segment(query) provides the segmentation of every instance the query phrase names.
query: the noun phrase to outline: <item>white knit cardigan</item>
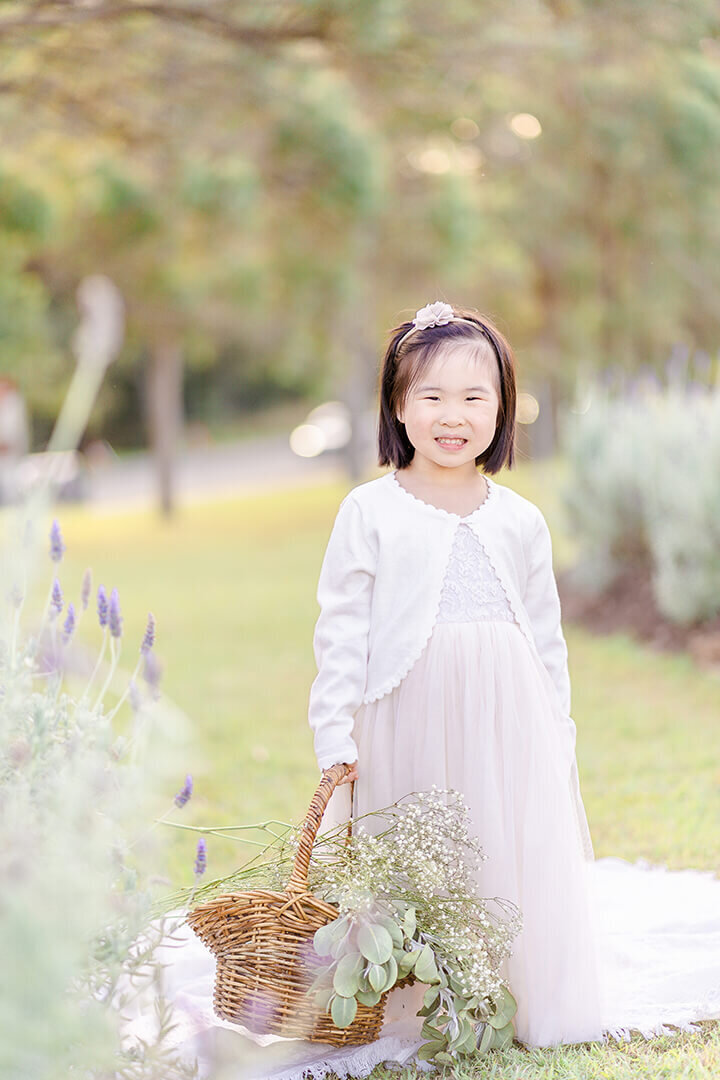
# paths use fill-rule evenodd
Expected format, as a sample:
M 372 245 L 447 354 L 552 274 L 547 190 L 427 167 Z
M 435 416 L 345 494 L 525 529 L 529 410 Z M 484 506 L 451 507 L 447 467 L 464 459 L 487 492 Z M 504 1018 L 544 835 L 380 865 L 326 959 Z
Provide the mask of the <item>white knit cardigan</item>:
M 341 501 L 320 570 L 317 593 L 320 610 L 312 641 L 318 672 L 310 690 L 308 717 L 320 770 L 338 762 L 355 762 L 359 756 L 352 734 L 354 715 L 361 704 L 375 701 L 397 687 L 419 658 L 432 633 L 439 607 L 442 586 L 456 528 L 462 519 L 470 524 L 496 571 L 521 630 L 542 661 L 557 692 L 558 722 L 562 725 L 571 765 L 568 777 L 575 806 L 579 837 L 586 859 L 595 857 L 580 791 L 575 753 L 576 726 L 570 715 L 570 685 L 559 598 L 553 568 L 550 532 L 542 512 L 534 503 L 486 475 L 488 493 L 484 502 L 464 518 L 418 499 L 399 483 L 395 470 L 353 488 Z

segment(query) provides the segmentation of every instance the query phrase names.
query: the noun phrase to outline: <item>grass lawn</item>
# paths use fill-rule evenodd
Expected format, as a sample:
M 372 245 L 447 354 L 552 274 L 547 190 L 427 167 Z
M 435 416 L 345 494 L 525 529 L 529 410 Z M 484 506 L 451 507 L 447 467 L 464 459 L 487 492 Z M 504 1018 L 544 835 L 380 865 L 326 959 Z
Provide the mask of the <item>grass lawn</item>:
M 173 785 L 158 794 L 159 814 L 191 771 L 196 789 L 189 805 L 173 814 L 181 822 L 198 825 L 241 824 L 275 817 L 287 821 L 301 819 L 319 778 L 307 718 L 308 691 L 315 673 L 311 636 L 317 612 L 315 588 L 324 549 L 337 506 L 350 485 L 334 485 L 190 505 L 166 523 L 150 512 L 102 515 L 85 508 L 62 508 L 59 514 L 68 548 L 61 570 L 66 598 L 77 597 L 83 568 L 92 565 L 96 582 L 120 589 L 128 653 L 136 654 L 148 609 L 157 615 L 157 652 L 164 666 L 163 687 L 191 719 L 185 760 Z M 580 780 L 597 856 L 643 857 L 676 868 L 691 866 L 720 872 L 720 680 L 683 657 L 658 654 L 620 634 L 600 639 L 574 626 L 564 626 L 569 649 Z M 509 1078 L 705 1077 L 720 1074 L 720 1023 L 705 1024 L 704 1034 L 604 1047 L 600 1044 L 549 1051 L 514 1049 L 489 1056 L 466 1075 Z M 552 462 L 524 465 L 497 478 L 535 501 L 546 515 L 554 537 L 556 570 L 573 558 L 572 540 L 564 534 L 559 490 L 564 467 Z M 173 886 L 192 883 L 193 836 L 167 827 L 163 830 L 165 865 L 158 868 Z M 208 844 L 208 878 L 227 874 L 254 851 L 212 837 Z

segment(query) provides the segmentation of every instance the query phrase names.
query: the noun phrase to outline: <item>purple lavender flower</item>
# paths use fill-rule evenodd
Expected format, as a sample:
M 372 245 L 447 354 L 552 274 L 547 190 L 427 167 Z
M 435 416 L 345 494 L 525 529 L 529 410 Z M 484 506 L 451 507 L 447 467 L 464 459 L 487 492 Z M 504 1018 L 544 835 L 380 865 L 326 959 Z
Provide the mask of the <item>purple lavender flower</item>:
M 58 562 L 62 560 L 63 552 L 67 549 L 63 541 L 58 521 L 54 518 L 50 533 L 50 556 L 53 562 Z
M 88 567 L 84 572 L 81 589 L 81 601 L 83 610 L 87 609 L 91 592 L 92 582 L 92 576 L 91 571 Z
M 162 669 L 154 651 L 150 651 L 145 654 L 143 669 L 143 677 L 156 700 L 159 696 L 159 686 Z
M 175 795 L 174 799 L 175 805 L 181 808 L 186 805 L 192 795 L 193 785 L 192 776 L 187 774 L 185 783 L 182 789 Z
M 111 635 L 115 638 L 121 637 L 122 631 L 122 617 L 120 611 L 118 591 L 116 588 L 112 588 L 109 607 L 109 625 Z
M 155 619 L 152 613 L 149 613 L 144 637 L 139 651 L 145 656 L 153 647 L 155 639 Z
M 97 609 L 100 626 L 103 628 L 107 626 L 108 622 L 108 618 L 109 606 L 106 591 L 104 585 L 101 584 L 98 588 L 97 597 Z
M 66 619 L 63 626 L 63 641 L 68 642 L 74 631 L 76 619 L 74 605 L 71 601 L 68 605 Z
M 207 864 L 206 851 L 206 843 L 204 838 L 200 837 L 197 844 L 195 865 L 194 870 L 196 875 L 199 876 L 205 872 Z
M 131 707 L 136 714 L 140 710 L 142 703 L 140 692 L 134 680 L 131 680 L 129 686 L 129 699 Z
M 51 597 L 51 617 L 54 618 L 62 611 L 63 605 L 63 596 L 61 587 L 57 578 L 55 578 L 53 583 Z

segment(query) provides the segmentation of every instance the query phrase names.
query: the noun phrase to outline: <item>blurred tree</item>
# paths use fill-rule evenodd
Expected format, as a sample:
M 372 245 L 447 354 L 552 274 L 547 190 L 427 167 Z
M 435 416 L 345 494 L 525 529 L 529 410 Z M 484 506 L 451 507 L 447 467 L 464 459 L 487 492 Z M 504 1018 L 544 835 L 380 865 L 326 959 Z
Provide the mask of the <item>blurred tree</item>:
M 670 0 L 570 1 L 507 4 L 453 0 L 441 12 L 427 0 L 372 0 L 357 6 L 342 0 L 287 0 L 259 5 L 221 0 L 203 5 L 15 1 L 0 17 L 1 111 L 9 136 L 0 156 L 42 181 L 63 225 L 39 242 L 34 262 L 53 297 L 63 296 L 63 282 L 92 267 L 115 275 L 129 300 L 130 348 L 148 344 L 155 370 L 147 396 L 173 408 L 152 412 L 155 427 L 178 428 L 181 356 L 204 365 L 235 343 L 287 385 L 329 377 L 357 414 L 374 386 L 378 332 L 438 296 L 478 307 L 498 320 L 516 345 L 525 378 L 547 387 L 548 447 L 552 447 L 552 413 L 584 369 L 608 364 L 660 363 L 671 340 L 712 349 L 717 335 L 718 130 L 720 107 L 719 12 L 704 0 L 691 0 L 680 9 Z
M 20 177 L 5 169 L 0 174 L 0 242 L 2 253 L 0 260 L 0 373 L 12 376 L 24 397 L 43 402 L 49 407 L 57 407 L 58 402 L 53 398 L 53 381 L 62 366 L 61 354 L 53 341 L 50 320 L 50 297 L 42 282 L 27 264 L 30 252 L 47 236 L 51 222 L 51 208 L 41 194 Z

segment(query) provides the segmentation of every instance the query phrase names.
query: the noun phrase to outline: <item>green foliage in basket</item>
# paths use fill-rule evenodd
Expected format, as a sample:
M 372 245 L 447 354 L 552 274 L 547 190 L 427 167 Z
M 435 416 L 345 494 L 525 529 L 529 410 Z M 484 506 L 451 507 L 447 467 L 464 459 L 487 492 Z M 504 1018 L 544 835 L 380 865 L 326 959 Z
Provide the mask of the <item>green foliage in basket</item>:
M 511 914 L 506 924 L 495 925 L 488 904 L 478 892 L 476 871 L 486 855 L 471 835 L 463 795 L 451 789 L 415 793 L 381 812 L 365 815 L 348 844 L 340 848 L 337 859 L 323 871 L 316 863 L 313 890 L 340 909 L 340 916 L 317 930 L 314 936 L 315 953 L 326 961 L 309 989 L 320 1008 L 329 1013 L 338 1028 L 351 1025 L 359 1004 L 372 1005 L 408 974 L 428 986 L 419 1015 L 425 1018 L 421 1033 L 429 1040 L 419 1049 L 419 1059 L 447 1064 L 459 1055 L 474 1055 L 511 1044 L 514 1034 L 515 999 L 499 977 L 499 965 L 523 922 L 515 905 L 493 898 Z M 383 817 L 392 821 L 389 828 L 374 835 L 366 830 Z
M 376 905 L 363 914 L 347 913 L 319 928 L 314 935 L 315 952 L 329 961 L 309 988 L 319 1007 L 331 1014 L 334 1024 L 341 1028 L 349 1026 L 355 1018 L 358 1002 L 372 1007 L 399 981 L 411 973 L 419 981 L 428 985 L 419 1015 L 426 1018 L 421 1031 L 428 1040 L 417 1053 L 422 1060 L 452 1062 L 454 1055 L 485 1053 L 488 1049 L 509 1047 L 514 1035 L 513 1019 L 517 1003 L 505 985 L 496 1000 L 467 993 L 464 982 L 418 928 L 415 907 L 400 903 L 395 905 L 394 914 L 385 913 Z

